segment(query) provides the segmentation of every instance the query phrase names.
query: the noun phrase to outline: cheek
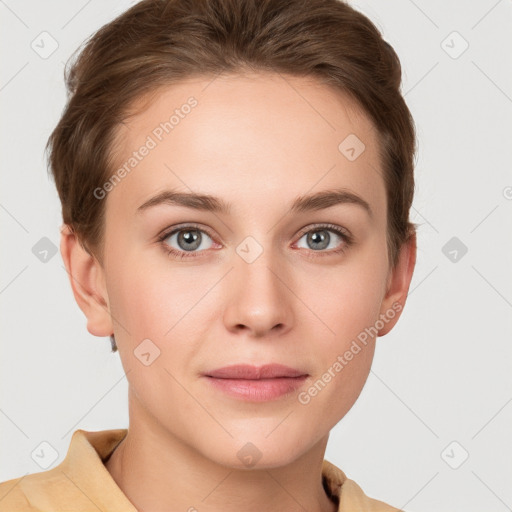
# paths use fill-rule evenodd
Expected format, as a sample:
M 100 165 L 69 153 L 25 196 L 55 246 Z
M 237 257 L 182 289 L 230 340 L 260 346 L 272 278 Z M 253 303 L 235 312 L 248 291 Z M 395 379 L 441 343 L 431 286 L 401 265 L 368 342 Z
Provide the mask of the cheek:
M 116 335 L 117 343 L 125 373 L 129 374 L 130 386 L 140 402 L 155 415 L 167 421 L 172 421 L 172 413 L 178 406 L 180 411 L 194 410 L 196 406 L 179 383 L 183 381 L 183 369 L 191 367 L 190 362 L 197 350 L 194 333 L 187 314 L 198 299 L 197 294 L 201 291 L 190 284 L 190 280 L 180 279 L 174 275 L 170 276 L 150 265 L 144 265 L 139 257 L 138 264 L 129 265 L 127 257 L 125 263 L 112 270 L 110 277 L 109 293 L 112 315 L 123 327 L 117 326 Z M 169 409 L 162 409 L 162 400 L 169 404 Z M 128 268 L 135 269 L 129 273 Z
M 386 268 L 387 260 L 373 257 L 371 253 L 380 254 L 377 248 L 351 257 L 337 267 L 333 267 L 315 270 L 314 277 L 305 273 L 300 282 L 299 296 L 306 298 L 304 302 L 312 312 L 316 313 L 318 318 L 308 312 L 309 324 L 316 323 L 318 333 L 322 332 L 322 338 L 326 340 L 324 348 L 329 352 L 343 350 L 345 344 L 349 344 L 364 329 L 373 325 L 379 317 L 387 273 Z
M 310 387 L 299 401 L 304 406 L 318 408 L 326 412 L 326 419 L 334 425 L 351 407 L 362 390 L 370 370 L 375 348 L 376 330 L 375 326 L 379 316 L 387 272 L 387 259 L 375 256 L 382 254 L 382 248 L 375 246 L 347 260 L 334 271 L 330 268 L 315 273 L 315 279 L 304 277 L 300 289 L 299 296 L 308 298 L 308 307 L 316 316 L 308 312 L 304 318 L 303 331 L 308 332 L 310 339 L 314 340 L 317 361 L 315 378 Z
M 375 332 L 371 330 L 379 316 L 381 296 L 375 280 L 380 278 L 378 272 L 374 274 L 361 267 L 347 266 L 346 270 L 320 283 L 316 281 L 317 285 L 322 284 L 322 293 L 310 283 L 305 283 L 317 300 L 311 302 L 311 310 L 317 312 L 323 323 L 310 314 L 309 320 L 305 322 L 303 330 L 308 333 L 315 346 L 313 353 L 316 359 L 315 372 L 309 386 L 297 397 L 299 407 L 303 408 L 304 417 L 321 415 L 324 428 L 331 429 L 348 412 L 356 401 L 364 386 L 371 368 L 375 347 Z M 313 424 L 310 435 L 315 435 Z
M 171 272 L 166 260 L 162 259 L 164 265 L 146 262 L 139 255 L 131 264 L 128 257 L 124 257 L 123 263 L 110 270 L 108 287 L 112 315 L 122 323 L 130 334 L 133 343 L 145 338 L 154 339 L 157 344 L 163 344 L 173 336 L 174 332 L 179 331 L 181 327 L 181 321 L 204 294 L 208 288 L 208 281 L 202 286 L 202 281 L 198 279 L 194 270 L 180 270 L 175 268 Z
M 138 264 L 118 266 L 110 274 L 109 298 L 112 294 L 111 309 L 112 315 L 124 328 L 116 326 L 116 339 L 122 362 L 126 373 L 131 370 L 130 382 L 148 405 L 164 397 L 179 402 L 187 398 L 178 384 L 191 376 L 196 370 L 196 360 L 201 351 L 201 345 L 207 337 L 206 326 L 212 325 L 216 317 L 209 302 L 202 299 L 218 278 L 209 274 L 202 275 L 189 267 L 185 269 L 171 269 L 163 259 L 163 264 L 148 262 L 139 257 Z M 152 361 L 147 367 L 143 363 L 143 357 Z M 128 273 L 128 268 L 135 269 Z

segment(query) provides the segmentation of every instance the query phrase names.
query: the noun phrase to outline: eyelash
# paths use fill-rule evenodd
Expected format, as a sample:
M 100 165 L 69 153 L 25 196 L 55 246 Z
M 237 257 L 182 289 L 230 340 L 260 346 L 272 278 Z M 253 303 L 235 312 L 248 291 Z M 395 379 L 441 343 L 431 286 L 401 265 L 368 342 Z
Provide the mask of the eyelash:
M 311 258 L 322 257 L 337 254 L 341 254 L 353 244 L 353 238 L 348 232 L 333 224 L 318 224 L 307 230 L 300 233 L 299 240 L 307 233 L 325 230 L 335 232 L 343 241 L 342 246 L 338 249 L 327 251 L 315 251 L 311 250 L 312 253 Z M 179 259 L 199 257 L 202 251 L 197 251 L 193 252 L 179 251 L 169 246 L 165 241 L 169 237 L 174 234 L 181 231 L 199 231 L 206 234 L 213 239 L 214 237 L 206 230 L 194 224 L 187 224 L 163 233 L 158 236 L 158 242 L 162 245 L 168 256 Z

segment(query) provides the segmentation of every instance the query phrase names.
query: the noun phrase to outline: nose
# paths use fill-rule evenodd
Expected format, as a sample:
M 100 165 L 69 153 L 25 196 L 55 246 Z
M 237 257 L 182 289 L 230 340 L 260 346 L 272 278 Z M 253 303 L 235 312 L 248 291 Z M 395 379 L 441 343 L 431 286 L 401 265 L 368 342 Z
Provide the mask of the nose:
M 294 312 L 292 303 L 294 299 L 292 278 L 283 263 L 279 263 L 272 250 L 264 250 L 260 256 L 254 261 L 249 263 L 236 253 L 234 260 L 234 267 L 229 276 L 229 282 L 225 284 L 228 295 L 227 303 L 224 313 L 224 321 L 227 329 L 234 333 L 244 332 L 251 337 L 261 337 L 282 335 L 292 327 L 294 320 Z

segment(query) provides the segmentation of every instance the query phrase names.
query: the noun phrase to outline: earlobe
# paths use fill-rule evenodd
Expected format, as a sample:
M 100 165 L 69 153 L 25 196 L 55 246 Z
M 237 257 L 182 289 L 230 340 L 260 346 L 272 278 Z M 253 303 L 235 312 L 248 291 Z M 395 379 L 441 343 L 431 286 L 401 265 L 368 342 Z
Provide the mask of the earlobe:
M 113 327 L 109 309 L 108 297 L 105 282 L 103 269 L 95 257 L 86 251 L 69 225 L 64 224 L 61 229 L 60 250 L 76 302 L 87 318 L 87 329 L 93 335 L 101 337 L 107 337 L 113 334 Z
M 389 332 L 397 322 L 404 308 L 407 296 L 416 262 L 417 245 L 416 244 L 416 233 L 414 232 L 406 243 L 404 243 L 400 251 L 399 260 L 395 268 L 390 271 L 386 294 L 382 303 L 380 314 L 385 316 L 387 320 L 383 328 L 379 330 L 378 336 L 383 336 Z

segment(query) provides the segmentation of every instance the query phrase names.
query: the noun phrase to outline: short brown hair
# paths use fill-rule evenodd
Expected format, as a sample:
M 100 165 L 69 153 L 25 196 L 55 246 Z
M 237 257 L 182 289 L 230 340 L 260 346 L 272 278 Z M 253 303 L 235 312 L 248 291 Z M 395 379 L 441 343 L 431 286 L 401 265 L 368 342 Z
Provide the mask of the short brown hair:
M 415 224 L 408 221 L 414 193 L 414 160 L 416 145 L 414 121 L 400 91 L 401 67 L 398 56 L 369 19 L 341 0 L 142 0 L 99 30 L 85 42 L 78 56 L 65 71 L 68 99 L 63 115 L 48 140 L 49 162 L 62 205 L 63 221 L 74 230 L 83 246 L 102 260 L 102 249 L 105 202 L 96 198 L 93 191 L 104 184 L 114 172 L 113 149 L 116 128 L 127 116 L 135 101 L 165 86 L 196 76 L 212 76 L 224 72 L 239 72 L 246 69 L 311 77 L 350 96 L 371 119 L 379 135 L 382 175 L 386 187 L 388 220 L 387 241 L 390 265 L 396 265 L 400 248 L 416 230 Z

